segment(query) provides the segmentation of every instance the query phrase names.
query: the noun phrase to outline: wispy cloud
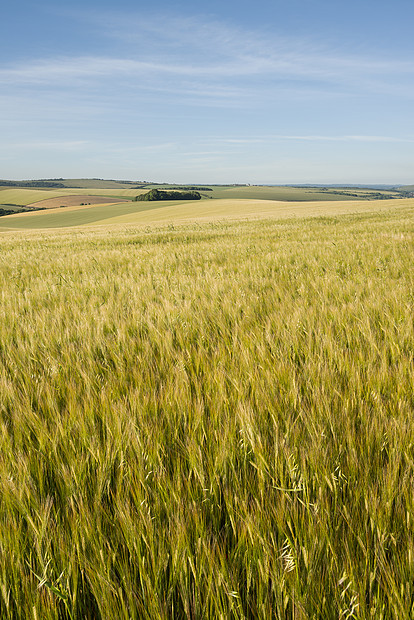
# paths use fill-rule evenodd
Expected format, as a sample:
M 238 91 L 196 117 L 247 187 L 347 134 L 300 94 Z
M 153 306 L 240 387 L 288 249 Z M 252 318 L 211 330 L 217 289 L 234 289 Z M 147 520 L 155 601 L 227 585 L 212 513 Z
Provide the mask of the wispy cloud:
M 269 135 L 258 137 L 220 137 L 212 138 L 212 142 L 235 145 L 261 144 L 280 141 L 328 142 L 365 142 L 370 143 L 374 142 L 385 143 L 414 143 L 414 137 L 399 137 L 387 136 L 365 135 L 275 135 L 269 134 Z
M 354 53 L 340 43 L 325 43 L 308 36 L 299 40 L 291 30 L 290 36 L 251 29 L 200 16 L 123 14 L 118 9 L 111 14 L 78 13 L 77 19 L 92 35 L 82 48 L 73 46 L 73 54 L 33 57 L 29 49 L 26 59 L 0 65 L 0 130 L 4 152 L 21 162 L 25 156 L 31 171 L 36 153 L 53 169 L 44 171 L 45 176 L 61 175 L 59 151 L 64 161 L 74 160 L 80 175 L 85 164 L 92 176 L 101 176 L 116 163 L 119 170 L 125 170 L 123 160 L 128 161 L 133 179 L 139 170 L 148 179 L 152 170 L 165 171 L 191 168 L 213 170 L 215 179 L 239 169 L 238 181 L 248 169 L 261 180 L 286 179 L 290 169 L 297 180 L 314 165 L 316 174 L 323 176 L 330 166 L 337 165 L 342 172 L 352 152 L 352 166 L 357 169 L 368 151 L 375 170 L 381 155 L 383 169 L 389 170 L 391 164 L 399 171 L 404 154 L 411 152 L 414 136 L 407 134 L 414 91 L 414 65 L 408 55 L 381 53 L 365 45 Z M 80 41 L 73 14 L 67 26 Z
M 388 136 L 357 135 L 330 136 L 308 135 L 304 136 L 279 136 L 280 139 L 294 140 L 317 141 L 351 142 L 371 142 L 406 143 L 414 143 L 414 139 Z
M 179 91 L 182 86 L 187 93 L 190 87 L 185 81 L 192 80 L 192 94 L 203 99 L 214 86 L 215 96 L 235 99 L 242 90 L 245 95 L 256 86 L 269 89 L 292 81 L 304 91 L 325 85 L 349 88 L 356 85 L 363 90 L 378 90 L 391 81 L 395 83 L 414 74 L 414 64 L 405 58 L 393 59 L 339 53 L 311 40 L 301 42 L 293 37 L 268 37 L 260 33 L 198 18 L 174 18 L 134 17 L 127 19 L 113 16 L 112 19 L 101 18 L 95 26 L 102 28 L 106 36 L 119 39 L 122 43 L 111 56 L 104 54 L 31 60 L 0 69 L 0 83 L 11 85 L 27 85 L 56 87 L 78 83 L 88 84 L 91 80 L 98 83 L 108 79 L 112 85 L 131 79 L 137 87 L 146 88 L 151 87 Z M 255 80 L 251 84 L 245 80 Z
M 414 64 L 406 62 L 378 62 L 355 58 L 328 58 L 324 55 L 302 56 L 286 52 L 275 57 L 247 56 L 225 61 L 206 64 L 199 60 L 189 63 L 185 60 L 168 62 L 144 61 L 129 58 L 93 57 L 64 57 L 51 60 L 39 60 L 0 69 L 0 80 L 4 83 L 20 83 L 33 84 L 66 82 L 72 79 L 107 78 L 138 77 L 148 75 L 153 77 L 162 76 L 232 78 L 255 76 L 268 76 L 288 78 L 324 79 L 342 83 L 345 79 L 368 74 L 379 75 L 389 74 L 414 75 Z

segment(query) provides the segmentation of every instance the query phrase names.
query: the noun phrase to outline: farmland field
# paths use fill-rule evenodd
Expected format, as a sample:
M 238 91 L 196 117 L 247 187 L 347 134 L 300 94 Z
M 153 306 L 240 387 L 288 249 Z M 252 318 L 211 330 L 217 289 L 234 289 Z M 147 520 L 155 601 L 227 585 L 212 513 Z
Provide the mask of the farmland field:
M 67 207 L 0 217 L 0 231 L 6 229 L 32 229 L 55 228 L 101 224 L 135 224 L 168 223 L 173 224 L 191 221 L 214 221 L 225 219 L 276 217 L 302 217 L 320 215 L 335 215 L 386 210 L 393 206 L 402 208 L 413 203 L 413 199 L 386 200 L 372 201 L 365 200 L 355 201 L 347 201 L 287 202 L 271 200 L 223 199 L 188 201 L 130 202 L 101 205 Z
M 367 189 L 354 189 L 328 188 L 324 191 L 316 188 L 257 186 L 213 186 L 210 191 L 201 192 L 204 199 L 239 199 L 289 201 L 333 201 L 374 199 L 379 192 Z M 95 181 L 97 187 L 93 187 L 93 180 L 78 180 L 79 187 L 69 187 L 45 189 L 9 187 L 0 187 L 0 205 L 36 205 L 41 201 L 79 195 L 84 196 L 101 196 L 117 198 L 121 200 L 129 200 L 136 196 L 147 192 L 149 190 L 114 182 L 107 182 L 108 187 L 101 187 L 106 184 Z M 398 198 L 398 194 L 390 191 L 381 191 L 382 198 Z
M 124 618 L 356 618 L 411 619 L 414 614 L 414 396 L 414 200 L 320 204 L 302 205 L 261 201 L 247 209 L 246 201 L 201 201 L 200 209 L 214 208 L 196 218 L 190 204 L 148 205 L 144 203 L 79 207 L 0 218 L 7 229 L 29 221 L 27 230 L 5 230 L 0 235 L 0 618 Z M 58 228 L 58 217 L 67 218 L 60 230 L 31 230 L 39 221 Z
M 38 201 L 29 205 L 40 209 L 52 209 L 72 206 L 95 205 L 99 205 L 119 202 L 119 198 L 104 196 L 97 196 L 81 194 L 79 195 L 69 195 L 46 199 Z
M 212 201 L 177 203 L 168 202 L 156 203 L 157 208 L 144 211 L 131 211 L 127 214 L 114 216 L 106 222 L 112 224 L 123 223 L 146 224 L 168 222 L 172 224 L 179 222 L 229 220 L 227 219 L 237 220 L 241 218 L 257 218 L 276 217 L 281 218 L 347 214 L 368 212 L 388 209 L 392 206 L 401 208 L 407 205 L 412 205 L 413 199 L 390 201 L 349 201 L 333 202 L 328 201 L 308 202 L 288 202 L 269 200 L 226 199 L 217 199 Z M 96 224 L 104 223 L 96 220 Z
M 65 190 L 50 190 L 28 189 L 14 188 L 10 189 L 6 188 L 7 189 L 0 189 L 0 204 L 6 204 L 27 205 L 45 199 L 57 197 L 64 195 Z
M 227 187 L 213 187 L 211 193 L 203 192 L 213 198 L 225 198 L 229 199 L 234 198 L 257 199 L 285 201 L 322 201 L 327 200 L 332 201 L 355 200 L 368 199 L 378 192 L 374 190 L 366 189 L 352 189 L 328 188 L 324 192 L 320 188 L 269 186 L 244 186 L 234 187 L 231 186 Z M 383 196 L 391 198 L 395 197 L 396 193 L 389 191 L 382 191 Z
M 20 229 L 33 229 L 75 227 L 98 222 L 101 224 L 108 221 L 123 215 L 127 215 L 136 217 L 136 213 L 141 211 L 154 210 L 158 208 L 162 208 L 166 204 L 156 203 L 138 203 L 129 201 L 121 203 L 102 205 L 82 206 L 68 207 L 64 209 L 52 209 L 45 211 L 39 211 L 32 213 L 24 213 L 0 218 L 0 230 L 9 228 Z M 175 201 L 168 201 L 168 205 L 176 205 Z
M 49 189 L 0 188 L 0 204 L 30 205 L 39 203 L 40 201 L 79 195 L 86 196 L 113 197 L 123 199 L 128 199 L 146 191 L 144 190 L 118 189 L 90 189 L 86 195 L 84 189 L 69 189 L 65 188 L 59 189 Z

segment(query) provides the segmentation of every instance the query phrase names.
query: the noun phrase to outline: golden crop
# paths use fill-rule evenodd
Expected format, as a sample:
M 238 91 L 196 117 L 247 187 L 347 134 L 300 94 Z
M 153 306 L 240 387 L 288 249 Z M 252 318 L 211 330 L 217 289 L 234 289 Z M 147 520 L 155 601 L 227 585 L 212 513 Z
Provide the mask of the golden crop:
M 195 223 L 144 228 L 132 225 L 38 232 L 4 232 L 0 238 L 0 616 L 18 618 L 413 618 L 414 501 L 413 486 L 414 449 L 413 392 L 414 243 L 413 206 L 372 213 L 299 219 Z

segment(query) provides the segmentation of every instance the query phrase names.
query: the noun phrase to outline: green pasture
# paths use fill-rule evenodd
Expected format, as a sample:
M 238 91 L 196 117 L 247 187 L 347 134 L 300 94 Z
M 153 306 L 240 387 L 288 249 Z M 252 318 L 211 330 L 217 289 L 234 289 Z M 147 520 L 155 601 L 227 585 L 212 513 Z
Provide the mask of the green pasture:
M 43 190 L 18 188 L 2 189 L 0 187 L 0 203 L 4 204 L 27 205 L 38 201 L 61 196 L 65 194 L 64 190 Z
M 86 195 L 108 197 L 131 198 L 147 190 L 141 190 L 121 189 L 117 188 L 113 189 L 91 188 L 87 190 L 74 188 L 72 189 L 67 188 L 57 189 L 42 189 L 10 188 L 0 189 L 0 204 L 27 205 L 52 198 L 64 197 L 70 195 Z
M 25 229 L 35 229 L 62 228 L 76 226 L 82 226 L 88 224 L 103 223 L 112 218 L 117 218 L 123 216 L 129 217 L 133 220 L 135 213 L 161 209 L 167 206 L 181 204 L 174 201 L 169 201 L 161 203 L 142 203 L 129 201 L 116 204 L 102 205 L 86 207 L 67 207 L 59 209 L 44 210 L 33 213 L 27 213 L 19 215 L 5 216 L 0 218 L 0 231 L 4 228 Z

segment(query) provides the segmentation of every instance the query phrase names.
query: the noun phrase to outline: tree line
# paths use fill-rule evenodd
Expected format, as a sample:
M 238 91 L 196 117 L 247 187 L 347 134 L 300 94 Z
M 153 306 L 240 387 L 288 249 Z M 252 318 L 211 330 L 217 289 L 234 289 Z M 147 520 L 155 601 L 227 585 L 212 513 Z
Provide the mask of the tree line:
M 153 189 L 145 194 L 138 195 L 133 198 L 133 201 L 153 201 L 176 200 L 200 200 L 201 196 L 199 192 L 195 191 L 184 191 Z

